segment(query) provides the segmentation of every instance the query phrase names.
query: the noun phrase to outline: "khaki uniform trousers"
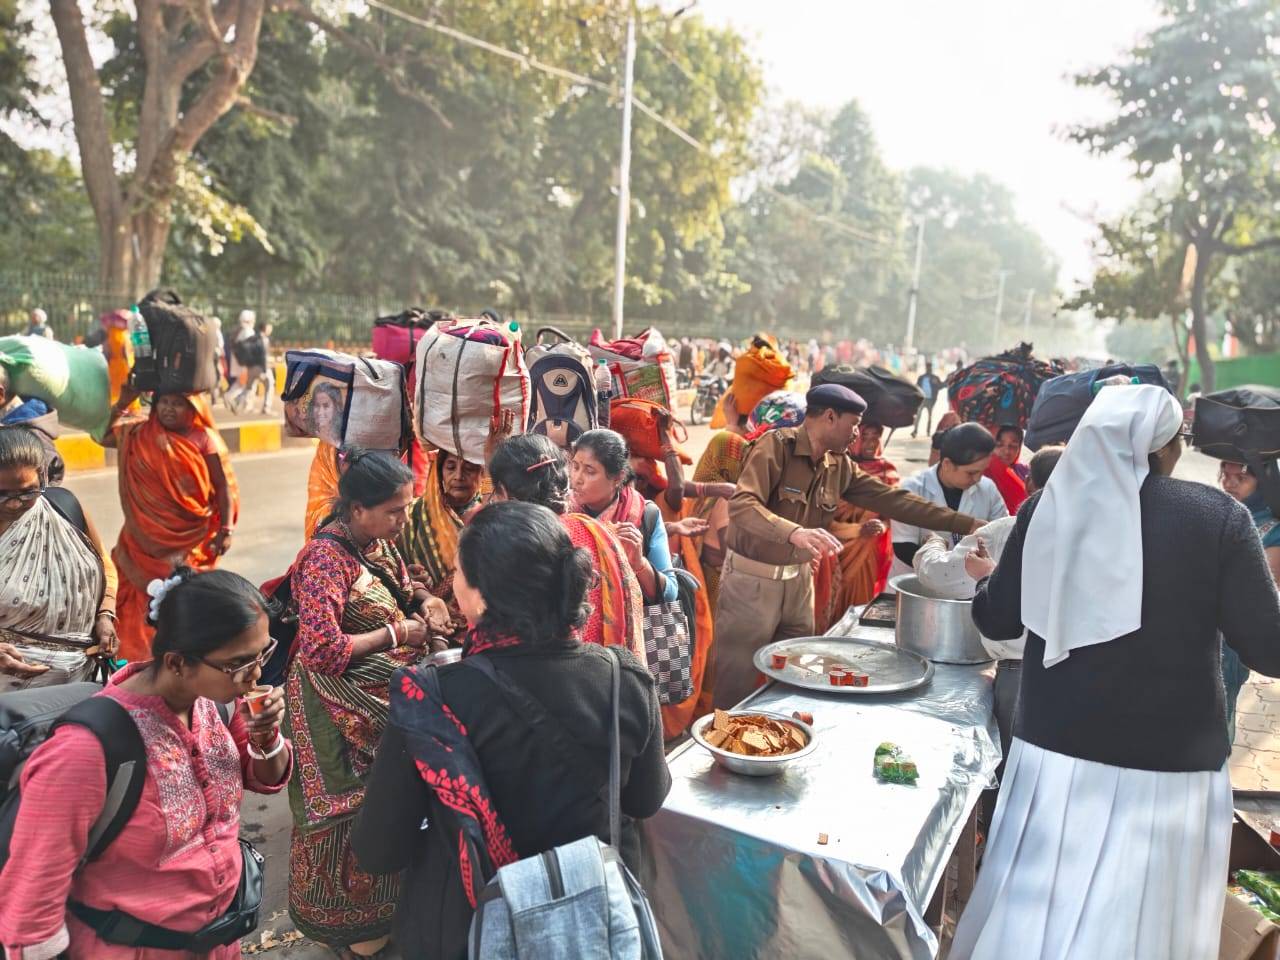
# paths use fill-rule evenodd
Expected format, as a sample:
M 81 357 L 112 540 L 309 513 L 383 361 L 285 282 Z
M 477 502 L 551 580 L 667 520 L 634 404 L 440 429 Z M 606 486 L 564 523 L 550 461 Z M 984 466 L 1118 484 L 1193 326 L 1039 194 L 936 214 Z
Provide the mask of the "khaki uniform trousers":
M 758 649 L 774 641 L 812 635 L 814 628 L 814 585 L 809 564 L 781 567 L 752 561 L 730 552 L 725 559 L 717 604 L 711 670 L 713 707 L 729 710 L 756 688 L 760 676 L 753 663 L 753 656 Z

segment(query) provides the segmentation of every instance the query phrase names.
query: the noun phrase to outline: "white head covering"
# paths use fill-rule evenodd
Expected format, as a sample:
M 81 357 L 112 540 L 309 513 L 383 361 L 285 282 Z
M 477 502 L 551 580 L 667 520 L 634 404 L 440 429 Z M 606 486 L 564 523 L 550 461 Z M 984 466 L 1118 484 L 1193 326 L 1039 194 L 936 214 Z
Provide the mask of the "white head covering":
M 1044 666 L 1049 667 L 1067 658 L 1072 650 L 1102 643 L 1135 631 L 1140 626 L 1143 591 L 1143 559 L 1139 492 L 1149 472 L 1148 456 L 1170 443 L 1182 426 L 1182 412 L 1172 395 L 1157 386 L 1108 386 L 1097 395 L 1077 427 L 1036 508 L 1027 532 L 1022 569 L 1022 617 L 1025 627 L 1045 640 Z
M 256 323 L 256 312 L 250 309 L 243 309 L 238 316 L 238 323 L 243 328 L 253 328 Z

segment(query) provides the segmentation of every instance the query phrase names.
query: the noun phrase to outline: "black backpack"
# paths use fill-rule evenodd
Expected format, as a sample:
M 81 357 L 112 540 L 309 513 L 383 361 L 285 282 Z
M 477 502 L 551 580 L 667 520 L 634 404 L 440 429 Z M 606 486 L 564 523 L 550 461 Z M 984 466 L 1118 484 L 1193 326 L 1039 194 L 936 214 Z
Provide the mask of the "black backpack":
M 158 290 L 150 291 L 139 303 L 138 309 L 147 325 L 152 352 L 152 358 L 137 360 L 131 375 L 134 386 L 141 391 L 158 391 L 172 393 L 196 393 L 211 390 L 218 384 L 215 358 L 217 351 L 217 328 L 202 315 L 184 304 L 173 290 Z
M 265 343 L 261 334 L 256 332 L 250 336 L 234 341 L 232 348 L 233 355 L 239 364 L 244 367 L 265 367 L 267 362 Z
M 925 397 L 920 388 L 884 368 L 875 366 L 856 368 L 848 364 L 838 364 L 825 368 L 811 378 L 812 386 L 834 383 L 847 387 L 860 395 L 868 404 L 865 419 L 891 429 L 908 427 L 913 425 Z
M 1067 443 L 1095 396 L 1095 383 L 1117 375 L 1137 379 L 1139 383 L 1169 388 L 1160 368 L 1152 364 L 1111 364 L 1097 369 L 1062 375 L 1045 382 L 1040 388 L 1031 411 L 1024 440 L 1026 448 L 1035 451 L 1044 446 Z
M 85 682 L 22 690 L 0 695 L 0 871 L 7 862 L 21 799 L 19 783 L 22 767 L 35 749 L 49 738 L 58 726 L 70 723 L 86 727 L 98 740 L 104 752 L 107 790 L 104 808 L 92 826 L 80 866 L 101 856 L 133 815 L 141 796 L 146 777 L 147 760 L 144 743 L 136 725 L 126 709 L 110 697 L 94 696 L 103 689 L 98 683 Z M 224 723 L 230 722 L 230 706 L 217 705 Z

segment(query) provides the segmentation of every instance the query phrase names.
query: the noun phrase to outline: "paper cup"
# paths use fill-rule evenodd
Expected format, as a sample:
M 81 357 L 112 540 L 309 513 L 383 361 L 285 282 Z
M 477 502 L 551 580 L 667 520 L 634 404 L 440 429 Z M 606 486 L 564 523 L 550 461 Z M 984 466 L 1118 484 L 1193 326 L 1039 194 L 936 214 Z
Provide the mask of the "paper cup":
M 265 710 L 267 697 L 273 690 L 272 686 L 263 685 L 259 685 L 245 695 L 245 700 L 250 714 L 256 716 L 260 714 Z

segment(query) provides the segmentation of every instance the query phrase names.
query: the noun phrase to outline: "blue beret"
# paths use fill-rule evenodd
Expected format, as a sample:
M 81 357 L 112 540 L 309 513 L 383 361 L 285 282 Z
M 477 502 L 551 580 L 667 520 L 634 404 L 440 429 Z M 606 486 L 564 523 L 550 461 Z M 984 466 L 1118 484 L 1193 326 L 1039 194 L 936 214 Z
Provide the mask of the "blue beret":
M 860 395 L 848 387 L 833 382 L 811 388 L 806 395 L 806 404 L 808 408 L 832 409 L 840 413 L 864 414 L 867 408 L 867 403 Z

